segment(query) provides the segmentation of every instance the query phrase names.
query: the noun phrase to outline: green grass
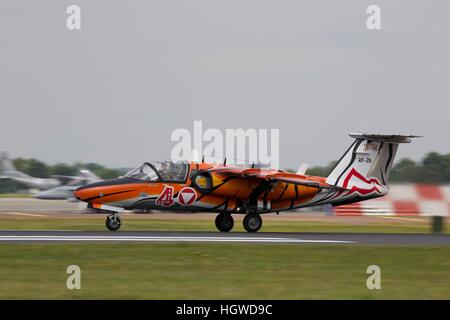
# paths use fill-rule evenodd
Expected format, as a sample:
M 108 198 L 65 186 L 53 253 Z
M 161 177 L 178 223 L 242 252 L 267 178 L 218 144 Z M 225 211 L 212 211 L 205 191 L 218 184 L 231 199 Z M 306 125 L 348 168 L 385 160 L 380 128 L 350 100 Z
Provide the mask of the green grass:
M 48 244 L 0 244 L 0 299 L 44 298 L 57 299 L 101 298 L 124 299 L 370 299 L 450 299 L 450 247 L 434 247 L 347 245 L 248 244 L 201 243 L 91 244 Z M 261 232 L 275 232 L 429 232 L 429 223 L 413 220 L 356 220 L 319 218 L 300 220 L 266 219 Z M 105 215 L 96 215 L 51 217 L 0 215 L 0 229 L 11 229 L 106 230 L 104 224 Z M 176 219 L 149 215 L 124 215 L 122 231 L 155 230 L 215 231 L 213 218 L 193 215 L 183 215 Z M 72 264 L 80 265 L 82 272 L 82 290 L 66 290 L 66 267 Z M 380 265 L 382 272 L 382 290 L 368 290 L 366 286 L 366 267 L 372 264 Z M 235 231 L 243 231 L 240 217 L 235 220 Z
M 78 299 L 82 298 L 131 299 L 450 299 L 450 247 L 399 247 L 347 245 L 240 244 L 195 244 L 179 243 L 113 244 L 0 244 L 0 299 Z M 80 266 L 82 274 L 81 290 L 67 290 L 66 285 L 66 267 L 73 264 Z M 373 264 L 380 265 L 382 290 L 368 290 L 366 286 L 366 267 Z
M 421 222 L 409 221 L 385 220 L 366 222 L 363 217 L 357 222 L 348 222 L 345 217 L 337 221 L 325 218 L 316 221 L 306 220 L 286 220 L 266 219 L 260 232 L 359 232 L 394 233 L 430 233 L 430 225 L 429 221 Z M 84 216 L 69 216 L 61 218 L 49 217 L 5 216 L 0 216 L 0 229 L 27 230 L 106 230 L 105 225 L 105 215 L 86 215 Z M 182 215 L 177 219 L 172 219 L 156 218 L 151 216 L 139 217 L 127 215 L 123 217 L 123 224 L 120 230 L 123 231 L 217 231 L 214 224 L 214 217 L 206 218 L 193 215 Z M 244 231 L 241 220 L 242 216 L 235 220 L 235 226 L 233 231 Z M 448 234 L 450 228 L 448 221 L 445 230 Z

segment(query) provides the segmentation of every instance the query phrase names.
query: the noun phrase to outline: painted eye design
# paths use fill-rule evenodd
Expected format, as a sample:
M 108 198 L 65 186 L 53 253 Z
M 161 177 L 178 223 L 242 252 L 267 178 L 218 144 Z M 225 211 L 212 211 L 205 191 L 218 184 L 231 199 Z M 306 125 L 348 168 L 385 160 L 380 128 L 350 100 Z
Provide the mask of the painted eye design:
M 199 176 L 196 178 L 196 182 L 199 187 L 204 189 L 208 188 L 208 179 L 204 176 Z
M 193 182 L 194 186 L 195 187 L 202 192 L 209 191 L 212 189 L 212 185 L 211 176 L 207 174 L 203 173 L 195 177 Z

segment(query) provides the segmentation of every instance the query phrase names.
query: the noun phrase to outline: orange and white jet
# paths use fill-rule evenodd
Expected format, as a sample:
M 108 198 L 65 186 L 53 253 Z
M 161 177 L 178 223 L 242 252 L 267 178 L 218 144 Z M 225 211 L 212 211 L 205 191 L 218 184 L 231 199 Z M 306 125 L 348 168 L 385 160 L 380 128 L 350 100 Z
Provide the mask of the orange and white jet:
M 106 227 L 113 232 L 121 227 L 121 219 L 118 213 L 128 210 L 139 209 L 151 209 L 181 212 L 218 212 L 215 222 L 217 229 L 223 232 L 230 231 L 234 225 L 232 214 L 245 214 L 244 227 L 248 232 L 257 232 L 262 226 L 261 214 L 329 204 L 337 206 L 383 196 L 388 193 L 388 179 L 399 143 L 408 143 L 416 136 L 394 135 L 382 135 L 353 133 L 354 142 L 340 159 L 327 177 L 322 177 L 291 173 L 280 170 L 251 167 L 243 167 L 212 163 L 182 161 L 178 162 L 166 161 L 147 162 L 118 179 L 107 180 L 91 184 L 78 188 L 75 193 L 76 198 L 88 203 L 88 207 L 112 212 L 106 218 Z

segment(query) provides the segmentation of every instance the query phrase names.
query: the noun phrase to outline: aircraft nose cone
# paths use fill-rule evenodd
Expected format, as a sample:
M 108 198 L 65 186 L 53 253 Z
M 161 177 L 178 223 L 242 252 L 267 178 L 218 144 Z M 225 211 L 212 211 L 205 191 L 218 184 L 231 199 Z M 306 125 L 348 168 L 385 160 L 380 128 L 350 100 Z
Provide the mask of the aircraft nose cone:
M 40 192 L 39 192 L 31 196 L 34 198 L 37 199 L 48 199 L 47 195 L 48 193 L 44 191 Z
M 93 183 L 80 187 L 75 190 L 74 195 L 78 200 L 86 202 L 92 201 L 94 199 L 101 198 L 105 195 L 110 195 L 115 192 L 118 193 L 123 193 L 125 188 L 128 192 L 129 188 L 123 186 L 125 186 L 131 183 L 135 182 L 135 180 L 126 179 L 122 178 L 107 180 L 102 181 Z M 118 187 L 118 190 L 113 188 Z
M 87 198 L 88 189 L 84 187 L 80 187 L 75 190 L 74 193 L 75 198 L 81 201 L 82 201 Z

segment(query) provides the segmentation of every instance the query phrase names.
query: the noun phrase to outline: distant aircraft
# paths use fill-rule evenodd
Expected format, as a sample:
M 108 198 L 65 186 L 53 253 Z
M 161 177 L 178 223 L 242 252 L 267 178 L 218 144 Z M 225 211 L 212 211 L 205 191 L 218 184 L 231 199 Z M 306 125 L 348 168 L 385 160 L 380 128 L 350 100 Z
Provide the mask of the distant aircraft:
M 37 199 L 54 200 L 67 200 L 71 201 L 76 199 L 74 195 L 74 191 L 78 188 L 85 185 L 97 182 L 103 180 L 96 175 L 88 170 L 80 170 L 80 176 L 53 176 L 59 178 L 65 178 L 71 180 L 66 185 L 60 186 L 43 191 L 42 191 L 32 196 Z
M 262 227 L 261 214 L 329 204 L 336 206 L 357 202 L 386 195 L 388 191 L 388 181 L 393 162 L 399 143 L 408 143 L 416 136 L 367 134 L 353 133 L 354 142 L 337 163 L 327 177 L 310 176 L 304 174 L 305 166 L 297 173 L 289 173 L 281 170 L 257 168 L 253 166 L 249 168 L 227 165 L 225 160 L 223 164 L 208 163 L 160 161 L 151 163 L 147 162 L 118 179 L 106 180 L 78 188 L 75 192 L 76 198 L 87 203 L 89 208 L 111 211 L 106 220 L 106 227 L 113 232 L 121 227 L 121 220 L 117 212 L 134 209 L 150 209 L 191 212 L 219 212 L 215 220 L 216 228 L 223 232 L 230 231 L 234 225 L 232 213 L 245 214 L 243 221 L 244 228 L 249 232 L 256 232 Z
M 0 179 L 10 179 L 21 183 L 27 186 L 32 189 L 44 190 L 57 187 L 61 184 L 60 181 L 54 178 L 38 178 L 30 176 L 23 172 L 17 170 L 12 163 L 8 154 L 4 151 L 0 151 Z

